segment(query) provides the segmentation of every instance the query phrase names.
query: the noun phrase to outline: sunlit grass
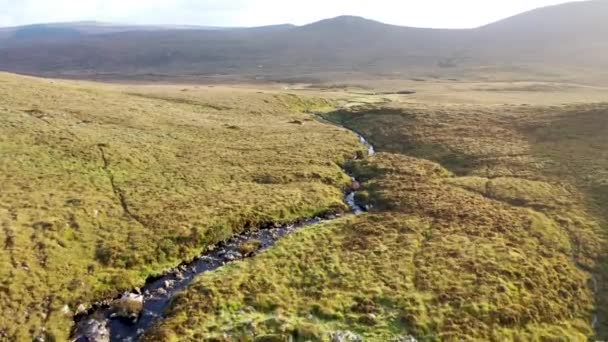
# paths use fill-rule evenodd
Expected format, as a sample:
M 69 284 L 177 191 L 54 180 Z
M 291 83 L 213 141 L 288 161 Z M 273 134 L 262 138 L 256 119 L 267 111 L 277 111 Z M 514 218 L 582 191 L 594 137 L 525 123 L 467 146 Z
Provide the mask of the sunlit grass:
M 330 109 L 331 103 L 318 99 L 306 99 L 276 92 L 260 93 L 244 89 L 195 89 L 191 92 L 183 92 L 169 87 L 145 88 L 50 81 L 0 74 L 0 220 L 3 251 L 0 255 L 0 339 L 29 340 L 46 332 L 58 340 L 66 340 L 76 306 L 113 296 L 121 291 L 142 285 L 146 277 L 190 259 L 205 248 L 238 232 L 268 222 L 286 222 L 344 209 L 343 190 L 350 180 L 338 166 L 361 149 L 356 138 L 345 131 L 313 121 L 301 111 Z
M 552 107 L 425 105 L 405 104 L 399 107 L 342 111 L 325 116 L 365 135 L 382 153 L 363 162 L 347 163 L 350 169 L 365 186 L 358 198 L 373 206 L 372 213 L 312 228 L 289 237 L 262 255 L 203 276 L 175 301 L 169 316 L 149 335 L 149 340 L 201 340 L 207 338 L 258 338 L 262 340 L 327 340 L 331 331 L 351 330 L 371 341 L 388 341 L 399 336 L 412 335 L 422 340 L 586 340 L 595 334 L 591 324 L 596 311 L 602 323 L 605 292 L 595 293 L 594 283 L 603 284 L 602 256 L 606 198 L 602 191 L 606 159 L 605 123 L 608 119 L 608 107 L 579 105 Z M 593 110 L 593 124 L 586 125 L 587 111 Z M 597 331 L 600 336 L 606 333 L 600 322 Z

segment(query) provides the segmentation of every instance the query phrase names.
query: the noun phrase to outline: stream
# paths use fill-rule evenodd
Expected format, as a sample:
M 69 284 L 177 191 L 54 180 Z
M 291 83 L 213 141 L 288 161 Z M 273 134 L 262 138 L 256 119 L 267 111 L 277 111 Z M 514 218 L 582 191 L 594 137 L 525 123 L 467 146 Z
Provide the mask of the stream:
M 249 231 L 233 237 L 229 240 L 212 247 L 188 264 L 183 264 L 160 277 L 151 280 L 137 293 L 126 293 L 121 297 L 114 300 L 109 300 L 95 304 L 89 310 L 79 309 L 80 313 L 75 316 L 75 326 L 72 334 L 74 342 L 133 342 L 138 341 L 140 337 L 162 319 L 175 295 L 183 290 L 201 274 L 218 269 L 228 263 L 247 258 L 260 253 L 272 246 L 281 238 L 298 230 L 336 219 L 343 215 L 328 215 L 328 217 L 308 219 L 296 224 L 278 225 L 256 231 Z M 345 201 L 350 209 L 350 214 L 358 215 L 367 211 L 356 203 L 355 196 L 355 191 L 351 190 L 345 195 Z M 356 132 L 350 131 L 358 136 L 360 142 L 368 148 L 368 155 L 376 154 L 373 146 L 362 136 Z M 243 251 L 243 246 L 248 243 L 255 243 L 255 251 Z M 353 183 L 357 182 L 353 177 Z

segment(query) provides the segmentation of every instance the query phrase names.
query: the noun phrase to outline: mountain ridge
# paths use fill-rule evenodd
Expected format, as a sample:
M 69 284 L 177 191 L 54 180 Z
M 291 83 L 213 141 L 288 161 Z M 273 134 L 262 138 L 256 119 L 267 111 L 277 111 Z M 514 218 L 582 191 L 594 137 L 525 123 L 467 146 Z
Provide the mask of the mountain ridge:
M 562 4 L 533 10 L 475 29 L 432 29 L 390 25 L 358 16 L 340 16 L 301 26 L 287 24 L 253 28 L 211 29 L 186 28 L 117 31 L 51 39 L 37 38 L 35 45 L 22 40 L 17 42 L 0 38 L 0 70 L 45 76 L 71 76 L 87 78 L 97 74 L 131 75 L 160 74 L 172 76 L 187 75 L 234 75 L 267 79 L 322 74 L 330 72 L 343 73 L 357 72 L 371 74 L 393 72 L 410 74 L 417 72 L 456 74 L 456 70 L 470 70 L 489 67 L 534 70 L 560 70 L 566 67 L 596 69 L 608 66 L 608 45 L 604 38 L 608 33 L 608 25 L 603 18 L 608 12 L 608 2 L 595 0 Z

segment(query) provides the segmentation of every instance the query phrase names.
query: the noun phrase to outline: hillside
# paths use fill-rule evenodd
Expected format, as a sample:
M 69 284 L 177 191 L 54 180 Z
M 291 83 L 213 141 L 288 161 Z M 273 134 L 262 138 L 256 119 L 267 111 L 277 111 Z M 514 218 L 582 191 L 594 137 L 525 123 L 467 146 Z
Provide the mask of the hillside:
M 36 24 L 23 26 L 0 28 L 0 42 L 7 44 L 27 41 L 51 39 L 57 38 L 58 33 L 67 32 L 71 32 L 73 36 L 82 36 L 117 33 L 135 31 L 155 31 L 187 29 L 194 30 L 221 30 L 225 28 L 217 27 L 168 25 L 129 25 L 108 23 L 89 21 L 84 21 L 80 22 L 53 23 L 43 24 Z M 58 34 L 61 38 L 66 36 Z
M 434 82 L 411 81 L 394 85 L 396 89 L 417 89 L 420 93 L 404 95 L 373 88 L 293 89 L 288 92 L 269 86 L 106 85 L 84 82 L 45 80 L 1 73 L 0 174 L 4 190 L 0 193 L 0 240 L 5 244 L 0 257 L 0 340 L 67 340 L 75 313 L 100 300 L 110 300 L 123 291 L 137 291 L 151 275 L 166 274 L 162 289 L 141 288 L 145 304 L 165 295 L 178 274 L 175 267 L 232 236 L 345 209 L 343 188 L 354 185 L 342 167 L 361 181 L 355 200 L 371 209 L 369 213 L 342 217 L 294 232 L 260 254 L 252 242 L 237 246 L 250 257 L 191 278 L 169 308 L 143 337 L 151 341 L 252 340 L 265 341 L 302 340 L 323 341 L 336 334 L 350 332 L 373 342 L 415 337 L 419 340 L 584 340 L 608 335 L 607 274 L 605 254 L 607 163 L 607 104 L 588 104 L 605 96 L 605 88 L 561 84 Z M 365 135 L 381 153 L 363 160 L 347 162 L 365 151 L 352 133 L 315 119 L 312 112 Z M 151 319 L 145 311 L 140 320 Z
M 363 134 L 380 152 L 366 160 L 349 163 L 349 170 L 363 185 L 356 199 L 371 206 L 369 214 L 346 218 L 286 237 L 270 250 L 253 258 L 200 276 L 175 300 L 166 318 L 146 335 L 145 341 L 253 340 L 258 341 L 331 341 L 336 332 L 350 332 L 366 341 L 518 341 L 580 341 L 604 339 L 608 332 L 606 301 L 608 272 L 605 261 L 606 212 L 608 104 L 555 105 L 561 100 L 549 92 L 543 95 L 554 100 L 551 106 L 521 104 L 527 95 L 508 101 L 508 90 L 486 95 L 487 104 L 427 101 L 415 95 L 411 102 L 365 105 L 324 115 L 331 120 Z
M 356 137 L 334 127 L 314 122 L 300 111 L 328 108 L 330 102 L 271 91 L 259 94 L 257 90 L 218 88 L 151 87 L 131 88 L 51 81 L 0 74 L 0 183 L 0 242 L 0 341 L 27 341 L 46 336 L 47 340 L 66 341 L 77 309 L 143 285 L 148 276 L 159 273 L 192 258 L 206 248 L 239 232 L 271 222 L 288 222 L 346 209 L 343 199 L 343 188 L 351 181 L 338 165 L 360 149 Z
M 599 66 L 606 66 L 606 57 L 608 53 L 608 42 L 602 38 L 608 36 L 608 23 L 604 20 L 608 14 L 608 1 L 596 0 L 590 1 L 576 2 L 542 8 L 525 13 L 485 26 L 477 30 L 476 45 L 487 47 L 480 50 L 489 58 L 496 58 L 496 53 L 492 53 L 491 49 L 497 49 L 503 57 L 503 62 L 514 61 L 519 61 L 522 57 L 531 62 L 542 63 L 558 63 L 562 65 L 570 65 L 594 67 Z
M 355 72 L 371 75 L 405 73 L 409 74 L 432 73 L 449 76 L 491 67 L 530 74 L 559 76 L 567 70 L 583 71 L 607 66 L 608 44 L 604 38 L 608 30 L 608 25 L 604 19 L 608 11 L 608 2 L 596 0 L 573 3 L 539 9 L 476 29 L 464 30 L 437 30 L 394 26 L 356 17 L 339 17 L 299 27 L 285 25 L 273 27 L 232 30 L 140 30 L 127 33 L 88 35 L 56 40 L 38 41 L 34 44 L 6 44 L 0 48 L 0 69 L 23 73 L 80 77 L 106 77 L 125 78 L 149 75 L 160 77 L 203 76 L 222 74 L 261 78 L 316 77 L 328 72 L 347 74 Z
M 434 29 L 396 26 L 356 16 L 340 16 L 301 26 L 287 24 L 261 27 L 143 26 L 87 22 L 52 23 L 0 29 L 0 341 L 145 342 L 209 341 L 228 342 L 608 341 L 608 19 L 608 0 L 590 0 L 540 8 L 473 29 Z M 7 22 L 25 20 L 12 13 Z

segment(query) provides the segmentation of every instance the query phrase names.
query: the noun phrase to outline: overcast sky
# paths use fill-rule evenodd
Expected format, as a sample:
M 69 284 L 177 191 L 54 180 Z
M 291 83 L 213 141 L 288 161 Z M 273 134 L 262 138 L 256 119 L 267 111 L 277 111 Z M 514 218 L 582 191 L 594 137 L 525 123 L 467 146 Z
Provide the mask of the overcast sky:
M 467 28 L 480 26 L 506 17 L 538 7 L 567 2 L 558 0 L 48 0 L 47 0 L 0 0 L 0 27 L 21 25 L 35 23 L 92 20 L 108 22 L 140 24 L 166 24 L 222 26 L 257 26 L 283 23 L 304 24 L 327 18 L 345 14 L 362 16 L 388 23 L 407 26 L 447 28 Z

